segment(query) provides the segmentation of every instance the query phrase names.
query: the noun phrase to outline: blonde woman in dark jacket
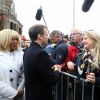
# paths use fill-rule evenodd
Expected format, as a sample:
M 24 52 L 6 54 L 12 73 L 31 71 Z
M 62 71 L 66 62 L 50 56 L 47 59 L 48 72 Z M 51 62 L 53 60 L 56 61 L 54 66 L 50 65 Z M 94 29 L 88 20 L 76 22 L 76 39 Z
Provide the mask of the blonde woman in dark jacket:
M 100 89 L 100 34 L 93 31 L 87 31 L 85 32 L 84 33 L 83 37 L 84 51 L 78 59 L 76 63 L 77 67 L 78 65 L 77 71 L 78 69 L 78 75 L 83 78 L 85 78 L 87 82 L 85 83 L 84 94 L 84 100 L 92 100 L 91 97 L 92 98 L 91 94 L 92 96 L 91 92 L 92 94 L 92 86 L 94 83 L 94 98 L 93 100 L 99 100 L 100 100 L 100 93 L 99 95 Z M 79 83 L 77 84 L 76 95 L 76 100 L 81 100 L 81 91 L 80 92 L 79 88 L 81 89 L 81 84 Z

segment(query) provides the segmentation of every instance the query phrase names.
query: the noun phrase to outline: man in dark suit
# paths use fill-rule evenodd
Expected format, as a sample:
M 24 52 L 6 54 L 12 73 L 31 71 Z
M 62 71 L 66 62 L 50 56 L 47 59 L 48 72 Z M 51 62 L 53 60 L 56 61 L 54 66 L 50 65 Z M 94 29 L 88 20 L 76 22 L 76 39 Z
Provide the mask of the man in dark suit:
M 36 25 L 32 26 L 29 30 L 29 36 L 32 42 L 31 42 L 30 46 L 25 52 L 23 60 L 24 60 L 25 76 L 25 90 L 26 100 L 52 100 L 52 86 L 56 84 L 59 80 L 59 72 L 61 68 L 61 66 L 59 65 L 53 65 L 50 60 L 49 57 L 49 56 L 42 48 L 42 47 L 46 42 L 47 44 L 48 38 L 48 32 L 47 28 L 43 25 Z

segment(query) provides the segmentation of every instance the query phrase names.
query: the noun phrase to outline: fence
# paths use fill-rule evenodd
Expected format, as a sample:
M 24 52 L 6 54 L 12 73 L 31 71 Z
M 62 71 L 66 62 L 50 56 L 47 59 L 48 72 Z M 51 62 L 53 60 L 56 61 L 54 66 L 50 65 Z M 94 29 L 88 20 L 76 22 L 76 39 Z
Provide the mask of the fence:
M 61 72 L 61 80 L 59 85 L 57 84 L 55 88 L 55 90 L 54 94 L 55 92 L 54 96 L 55 94 L 54 98 L 55 96 L 54 100 L 76 100 L 76 94 L 77 84 L 75 83 L 79 82 L 82 83 L 82 89 L 79 88 L 79 91 L 80 89 L 82 94 L 81 95 L 81 100 L 85 100 L 84 97 L 84 92 L 85 94 L 84 90 L 85 84 L 87 81 L 85 79 L 81 78 L 79 78 L 76 76 L 66 72 L 62 72 L 61 70 L 60 74 Z M 92 85 L 91 88 L 92 88 L 91 95 L 91 100 L 94 100 L 94 85 Z M 78 85 L 80 85 L 79 83 Z

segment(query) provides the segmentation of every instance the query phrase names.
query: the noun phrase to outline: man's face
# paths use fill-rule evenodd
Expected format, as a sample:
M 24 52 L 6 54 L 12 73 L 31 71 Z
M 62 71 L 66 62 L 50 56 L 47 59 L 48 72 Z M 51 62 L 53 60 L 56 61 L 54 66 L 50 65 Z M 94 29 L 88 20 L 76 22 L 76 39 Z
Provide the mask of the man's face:
M 51 35 L 51 39 L 52 43 L 55 43 L 56 44 L 62 40 L 62 38 L 60 34 L 56 34 L 52 36 Z
M 78 43 L 81 39 L 82 38 L 80 33 L 73 32 L 72 34 L 71 32 L 71 40 L 74 42 Z
M 45 27 L 44 32 L 44 33 L 45 34 L 41 35 L 41 40 L 43 45 L 47 44 L 48 42 L 48 31 Z

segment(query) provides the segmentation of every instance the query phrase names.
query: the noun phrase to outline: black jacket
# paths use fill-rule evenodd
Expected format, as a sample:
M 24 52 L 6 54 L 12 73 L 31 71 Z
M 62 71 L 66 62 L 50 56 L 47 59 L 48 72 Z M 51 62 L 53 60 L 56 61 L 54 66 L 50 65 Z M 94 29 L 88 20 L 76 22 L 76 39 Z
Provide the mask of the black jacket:
M 59 72 L 57 71 L 54 72 L 51 67 L 53 66 L 50 61 L 49 56 L 42 48 L 41 46 L 34 42 L 32 42 L 30 46 L 25 52 L 23 60 L 24 60 L 24 68 L 25 72 L 24 70 L 25 76 L 25 88 L 26 96 L 26 100 L 52 100 L 52 86 L 56 84 L 55 83 L 59 80 Z
M 52 55 L 52 63 L 57 64 L 62 64 L 64 61 L 67 54 L 67 45 L 63 42 L 65 41 L 60 41 L 55 47 L 53 52 Z
M 80 79 L 80 76 L 82 78 L 86 78 L 86 71 L 88 73 L 92 72 L 96 74 L 95 75 L 96 80 L 94 86 L 94 99 L 93 100 L 100 100 L 100 69 L 95 68 L 93 64 L 94 63 L 91 63 L 93 59 L 93 56 L 89 53 L 88 52 L 86 56 L 85 52 L 81 53 L 83 54 L 80 54 L 77 60 L 76 65 L 78 67 L 77 70 L 77 75 Z M 92 96 L 92 83 L 88 82 L 85 82 L 84 85 L 84 100 L 92 100 L 91 98 Z M 82 94 L 82 85 L 81 81 L 79 82 L 77 82 L 76 85 L 76 100 L 81 100 Z M 81 70 L 82 72 L 80 75 Z M 84 55 L 85 53 L 85 57 Z

